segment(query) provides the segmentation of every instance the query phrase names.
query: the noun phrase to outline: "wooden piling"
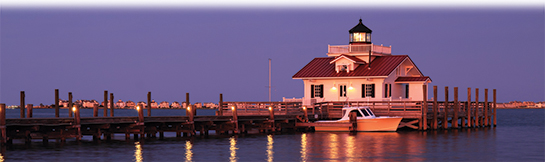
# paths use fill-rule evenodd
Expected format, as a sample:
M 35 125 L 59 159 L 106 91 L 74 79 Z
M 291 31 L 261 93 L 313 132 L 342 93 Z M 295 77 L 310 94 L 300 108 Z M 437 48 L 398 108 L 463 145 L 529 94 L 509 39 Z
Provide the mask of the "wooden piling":
M 351 127 L 349 127 L 349 130 L 352 132 L 356 132 L 357 130 L 357 116 L 356 112 L 350 112 L 349 117 L 349 121 L 351 125 Z
M 488 89 L 485 89 L 484 94 L 484 98 L 483 113 L 484 126 L 489 126 L 489 123 L 488 118 L 489 120 L 488 113 Z
M 496 127 L 497 121 L 496 106 L 496 89 L 493 89 L 493 126 Z
M 276 129 L 274 115 L 274 106 L 271 102 L 271 105 L 269 107 L 269 120 L 268 120 L 271 125 L 271 132 L 275 132 Z
M 76 141 L 80 141 L 82 136 L 81 129 L 80 112 L 80 106 L 77 104 L 75 104 L 73 108 L 72 107 L 74 113 L 75 121 L 75 125 L 77 133 L 76 136 Z
M 26 117 L 28 118 L 32 118 L 33 114 L 33 104 L 27 104 L 26 106 L 27 112 Z
M 0 103 L 0 131 L 1 135 L 0 140 L 1 145 L 5 145 L 7 141 L 6 123 L 6 105 L 4 103 Z
M 107 107 L 108 101 L 108 92 L 106 89 L 104 92 L 104 103 L 103 101 L 104 105 L 103 104 L 104 108 L 104 117 L 107 117 L 108 115 L 108 105 Z
M 444 108 L 444 112 L 443 121 L 442 123 L 443 129 L 447 129 L 448 127 L 448 118 L 449 114 L 448 116 L 449 109 L 448 94 L 448 86 L 445 86 L 445 95 Z
M 467 105 L 466 103 L 467 111 L 466 109 L 467 115 L 467 126 L 468 128 L 472 127 L 473 123 L 472 125 L 473 122 L 471 114 L 472 114 L 471 101 L 471 88 L 468 88 L 467 95 Z
M 193 112 L 195 108 L 192 108 L 192 106 L 187 106 L 186 109 L 186 114 L 189 118 L 189 122 L 193 122 L 194 120 L 194 116 Z
M 221 92 L 219 95 L 220 98 L 219 99 L 218 114 L 219 116 L 223 116 L 223 96 Z
M 474 123 L 475 127 L 479 127 L 480 126 L 479 119 L 480 118 L 479 111 L 480 107 L 479 109 L 479 103 L 478 99 L 479 89 L 477 88 L 475 88 L 475 102 L 476 104 L 474 112 L 475 119 Z
M 98 117 L 98 104 L 94 104 L 93 107 L 93 117 Z
M 232 121 L 234 124 L 234 128 L 233 133 L 238 134 L 238 122 L 237 109 L 237 105 L 233 105 L 232 108 L 232 113 L 233 117 Z
M 306 106 L 303 106 L 304 118 L 303 119 L 304 121 L 302 122 L 308 122 L 309 121 L 308 118 L 308 111 Z
M 151 116 L 151 92 L 148 92 L 147 97 L 147 103 L 148 101 L 147 106 L 147 116 Z
M 437 112 L 438 114 L 438 108 L 437 97 L 438 99 L 437 92 L 437 86 L 434 86 L 433 89 L 434 96 L 433 109 L 433 114 L 432 129 L 435 130 L 437 129 L 438 125 Z
M 451 127 L 455 129 L 459 128 L 458 127 L 458 118 L 459 120 L 458 114 L 459 110 L 458 95 L 458 87 L 454 87 L 454 108 L 452 122 Z
M 73 115 L 72 109 L 73 105 L 72 98 L 73 100 L 72 92 L 69 92 L 68 95 L 69 100 L 68 107 L 69 113 L 69 117 L 72 117 Z
M 55 105 L 55 117 L 59 117 L 59 89 L 55 89 L 55 103 L 54 101 Z
M 21 118 L 25 118 L 25 93 L 26 92 L 22 91 L 20 93 L 20 116 Z
M 138 112 L 138 119 L 140 120 L 137 120 L 141 123 L 145 122 L 144 121 L 144 116 L 143 112 L 144 106 L 142 104 L 138 104 L 136 108 Z
M 114 102 L 114 94 L 112 93 L 110 93 L 110 105 L 109 103 L 110 107 L 109 105 L 110 109 L 110 116 L 113 117 L 114 117 L 114 111 L 115 107 Z
M 428 112 L 427 99 L 428 99 L 427 94 L 428 94 L 427 85 L 422 85 L 423 91 L 423 96 L 422 117 L 421 122 L 419 122 L 421 126 L 421 130 L 427 130 L 427 110 Z
M 189 99 L 189 93 L 186 93 L 186 104 L 187 106 L 191 105 Z M 196 114 L 196 107 L 192 109 L 192 112 L 195 117 Z

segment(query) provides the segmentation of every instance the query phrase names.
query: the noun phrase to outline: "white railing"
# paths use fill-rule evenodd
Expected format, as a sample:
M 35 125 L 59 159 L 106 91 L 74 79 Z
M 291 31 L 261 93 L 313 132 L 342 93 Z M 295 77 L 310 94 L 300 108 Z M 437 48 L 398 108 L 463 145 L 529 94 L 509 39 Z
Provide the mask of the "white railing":
M 370 44 L 366 44 L 362 45 L 328 45 L 328 54 L 332 54 L 351 53 L 369 53 L 370 50 L 374 53 L 381 54 L 391 54 L 391 46 L 387 46 Z

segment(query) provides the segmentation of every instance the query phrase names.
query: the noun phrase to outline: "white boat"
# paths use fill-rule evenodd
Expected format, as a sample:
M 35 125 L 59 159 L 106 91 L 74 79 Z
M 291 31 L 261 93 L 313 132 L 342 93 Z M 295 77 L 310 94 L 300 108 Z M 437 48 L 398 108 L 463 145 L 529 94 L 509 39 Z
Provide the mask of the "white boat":
M 350 124 L 350 113 L 355 112 L 357 116 L 357 127 L 356 131 L 396 131 L 402 118 L 403 117 L 393 116 L 395 117 L 386 116 L 376 117 L 369 107 L 345 107 L 341 110 L 343 115 L 341 119 L 337 120 L 326 120 L 318 121 L 314 122 L 315 131 L 350 131 L 350 128 L 345 125 Z

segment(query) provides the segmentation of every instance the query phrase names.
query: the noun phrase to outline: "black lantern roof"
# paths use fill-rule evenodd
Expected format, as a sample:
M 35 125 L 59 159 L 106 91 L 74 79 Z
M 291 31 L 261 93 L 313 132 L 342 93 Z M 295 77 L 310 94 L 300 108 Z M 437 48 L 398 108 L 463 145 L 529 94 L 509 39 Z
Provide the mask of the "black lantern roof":
M 349 33 L 362 32 L 368 33 L 372 33 L 372 30 L 367 27 L 364 24 L 363 26 L 362 19 L 359 19 L 359 23 L 351 29 L 350 28 Z

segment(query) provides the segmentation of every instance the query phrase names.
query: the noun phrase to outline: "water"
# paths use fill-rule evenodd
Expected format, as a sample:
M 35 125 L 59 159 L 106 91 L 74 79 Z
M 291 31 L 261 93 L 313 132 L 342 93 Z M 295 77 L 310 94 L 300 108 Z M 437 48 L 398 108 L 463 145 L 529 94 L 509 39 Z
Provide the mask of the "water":
M 14 141 L 14 147 L 7 149 L 1 156 L 7 161 L 545 161 L 545 109 L 502 110 L 498 109 L 498 128 L 486 128 L 440 131 L 421 132 L 417 131 L 404 131 L 384 133 L 377 132 L 367 133 L 362 132 L 353 134 L 345 132 L 329 133 L 316 132 L 312 133 L 298 133 L 269 135 L 265 134 L 257 135 L 223 137 L 213 136 L 206 138 L 175 138 L 173 134 L 165 134 L 166 140 L 147 140 L 141 143 L 133 141 L 124 141 L 124 135 L 116 135 L 112 142 L 94 143 L 86 136 L 81 144 L 69 139 L 66 144 L 57 143 L 53 139 L 48 146 L 43 146 L 40 140 L 35 140 L 30 146 L 26 146 L 20 142 Z M 182 110 L 153 110 L 152 115 L 170 115 L 185 114 Z M 54 116 L 54 110 L 50 109 L 45 110 L 35 109 L 35 116 Z M 116 110 L 116 116 L 136 116 L 136 112 L 132 110 Z M 7 117 L 19 117 L 19 110 L 9 110 Z M 211 115 L 215 112 L 208 110 L 198 110 L 199 115 Z M 82 110 L 82 116 L 92 116 L 92 110 Z M 66 114 L 67 110 L 62 110 L 61 115 Z M 98 113 L 102 115 L 102 110 Z

